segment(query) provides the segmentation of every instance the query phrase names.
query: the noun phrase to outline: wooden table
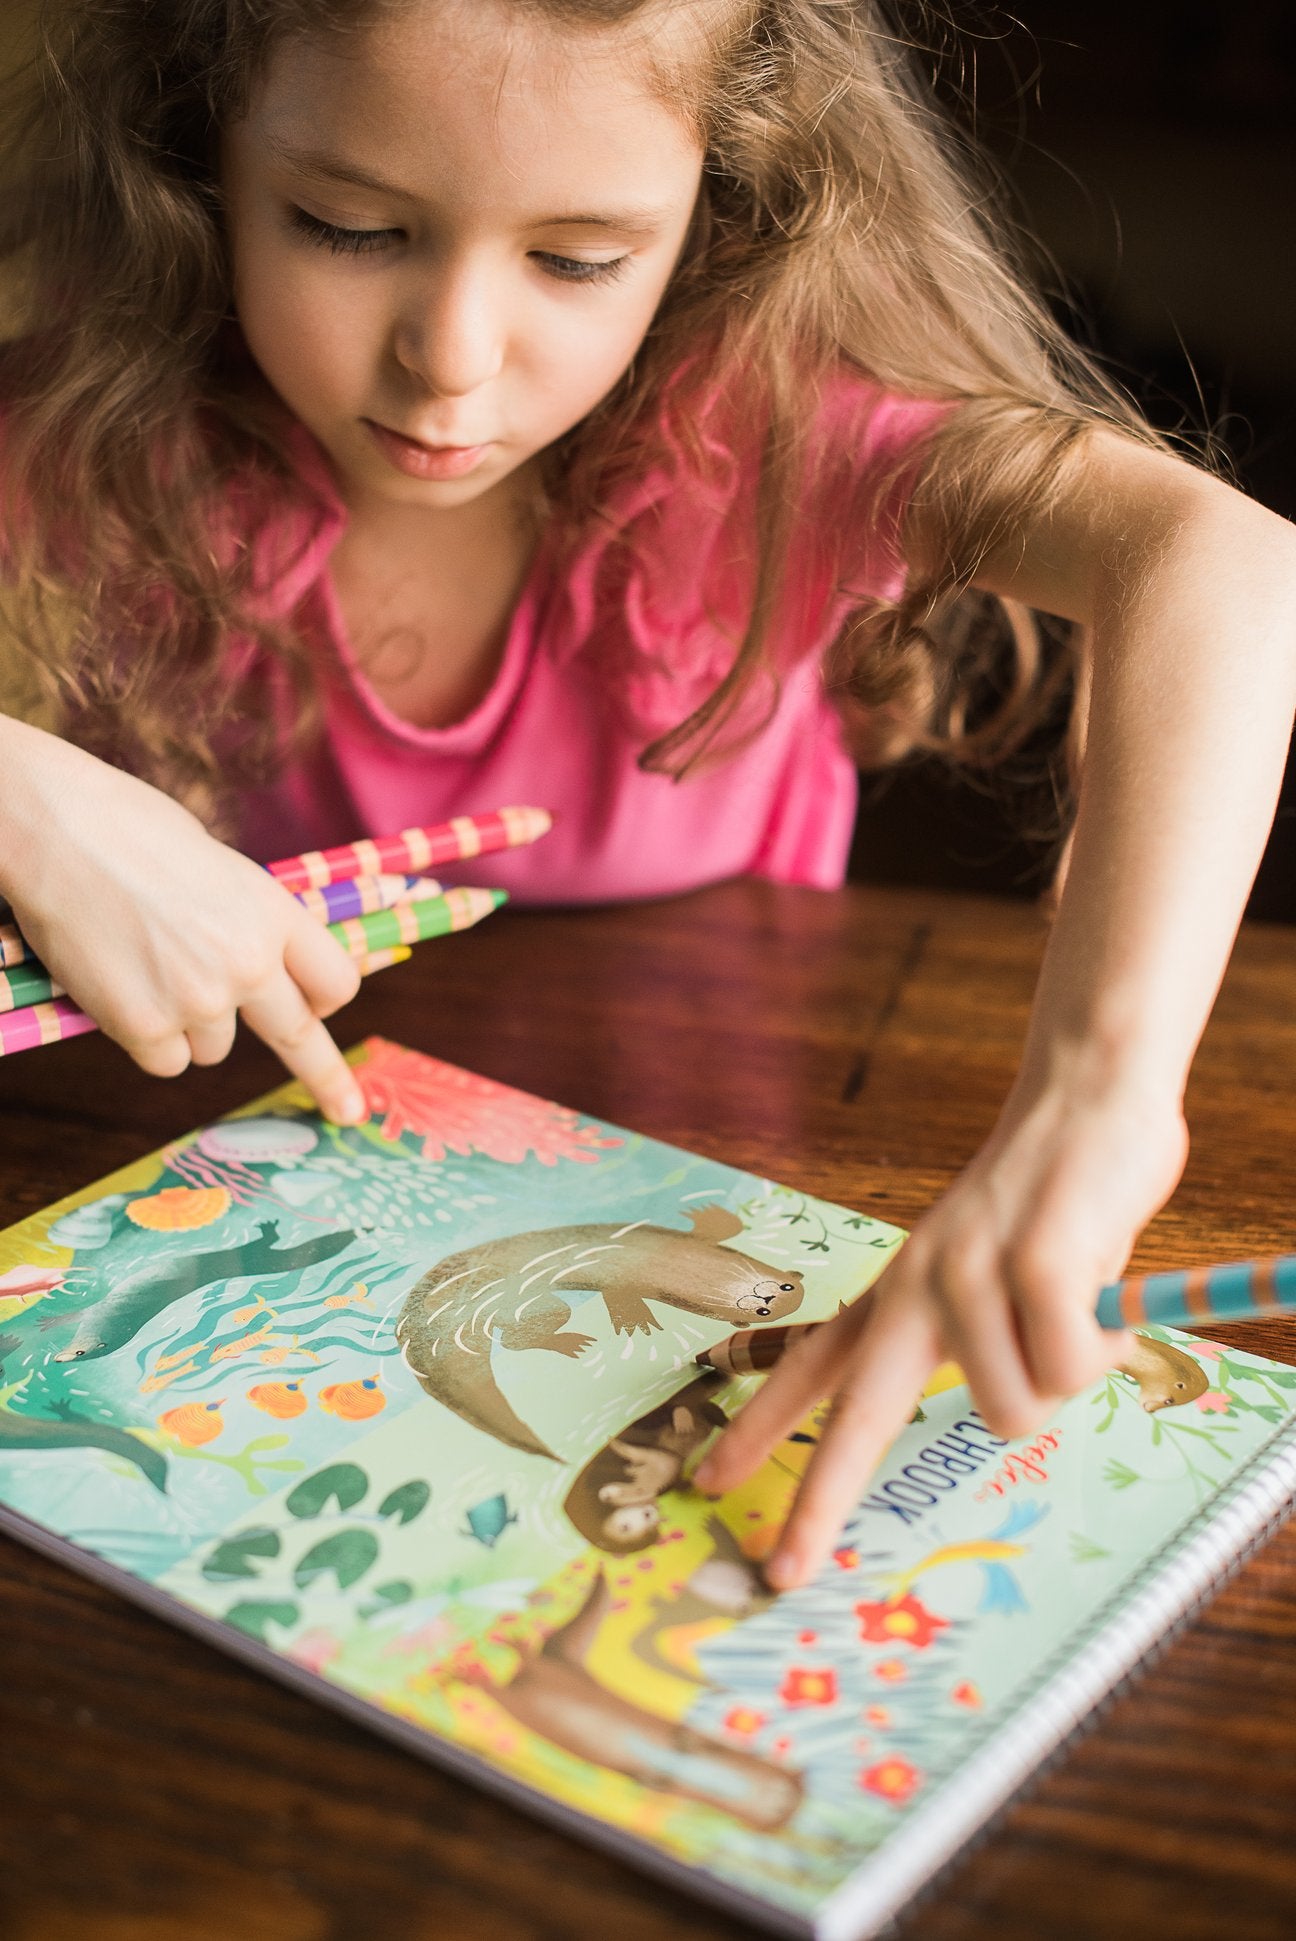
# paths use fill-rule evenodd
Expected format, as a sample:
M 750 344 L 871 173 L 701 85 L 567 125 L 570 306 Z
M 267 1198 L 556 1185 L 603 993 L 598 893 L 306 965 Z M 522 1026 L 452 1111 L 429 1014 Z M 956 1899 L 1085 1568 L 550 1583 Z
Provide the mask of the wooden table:
M 0 1539 L 0 1937 L 7 1941 L 362 1941 L 715 1941 L 749 1932 L 465 1787 L 26 1549 Z M 941 894 L 853 889 L 839 898 L 746 882 L 663 905 L 590 912 L 508 913 L 373 980 L 337 1028 L 343 1043 L 377 1031 L 568 1104 L 905 1223 L 929 1204 L 988 1130 L 1011 1074 L 1044 932 L 1027 907 Z M 1296 1935 L 1296 1526 L 1288 1527 L 905 1925 L 921 1941 L 1142 1941 L 1149 1935 L 1256 1941 Z M 1276 1251 L 1291 1244 L 1296 1006 L 1296 931 L 1256 928 L 1244 934 L 1196 1069 L 1190 1105 L 1196 1145 L 1183 1186 L 1138 1250 L 1142 1267 Z M 277 1082 L 271 1058 L 245 1036 L 226 1065 L 165 1083 L 140 1076 L 111 1044 L 94 1037 L 0 1063 L 0 1224 L 14 1221 Z M 1236 1328 L 1238 1345 L 1296 1362 L 1296 1320 Z

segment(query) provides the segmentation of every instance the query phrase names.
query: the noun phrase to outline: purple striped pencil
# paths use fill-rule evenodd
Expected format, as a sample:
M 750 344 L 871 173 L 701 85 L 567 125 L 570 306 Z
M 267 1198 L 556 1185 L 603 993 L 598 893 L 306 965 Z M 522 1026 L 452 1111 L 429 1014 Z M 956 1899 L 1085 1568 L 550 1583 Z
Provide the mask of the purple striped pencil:
M 377 876 L 362 876 L 294 892 L 297 899 L 310 914 L 327 924 L 384 910 L 400 903 L 441 894 L 441 885 L 432 879 L 398 874 L 386 874 Z

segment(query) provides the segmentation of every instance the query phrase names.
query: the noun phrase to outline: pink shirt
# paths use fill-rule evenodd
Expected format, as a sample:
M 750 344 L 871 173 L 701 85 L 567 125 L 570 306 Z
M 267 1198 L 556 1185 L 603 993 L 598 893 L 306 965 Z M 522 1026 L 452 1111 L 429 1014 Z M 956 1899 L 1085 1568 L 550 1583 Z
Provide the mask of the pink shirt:
M 317 454 L 303 466 L 321 498 L 318 520 L 305 535 L 277 534 L 293 564 L 274 579 L 273 606 L 305 628 L 326 697 L 323 741 L 313 752 L 246 800 L 240 846 L 260 861 L 510 804 L 540 804 L 555 814 L 554 830 L 537 845 L 446 871 L 445 878 L 506 887 L 520 903 L 587 902 L 672 894 L 744 873 L 829 889 L 843 881 L 856 804 L 856 775 L 820 674 L 820 656 L 862 594 L 893 598 L 903 584 L 903 566 L 885 536 L 863 525 L 850 532 L 850 487 L 864 487 L 878 464 L 890 466 L 931 427 L 942 406 L 887 395 L 857 378 L 842 378 L 825 397 L 819 430 L 841 450 L 846 495 L 833 495 L 849 536 L 844 555 L 830 566 L 810 516 L 794 538 L 787 589 L 771 645 L 781 687 L 772 714 L 748 746 L 681 782 L 635 766 L 647 740 L 679 721 L 715 686 L 731 660 L 751 581 L 734 559 L 753 514 L 756 468 L 731 452 L 711 416 L 704 422 L 714 464 L 703 484 L 682 460 L 633 483 L 560 575 L 542 542 L 512 618 L 501 664 L 489 692 L 466 717 L 447 727 L 421 729 L 386 708 L 356 663 L 331 582 L 328 559 L 347 518 Z M 627 528 L 635 546 L 632 566 L 606 533 Z

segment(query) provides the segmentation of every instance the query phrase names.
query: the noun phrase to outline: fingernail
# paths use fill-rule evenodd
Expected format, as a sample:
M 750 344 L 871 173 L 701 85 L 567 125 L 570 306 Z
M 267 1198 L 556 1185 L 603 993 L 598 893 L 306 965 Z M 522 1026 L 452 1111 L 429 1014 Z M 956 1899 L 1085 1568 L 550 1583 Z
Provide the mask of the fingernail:
M 704 1493 L 714 1492 L 714 1474 L 710 1459 L 706 1458 L 698 1466 L 693 1475 L 692 1480 L 695 1488 Z
M 358 1085 L 352 1084 L 343 1088 L 325 1108 L 326 1116 L 337 1124 L 354 1125 L 364 1122 L 368 1116 L 368 1108 L 363 1094 Z
M 785 1548 L 779 1550 L 765 1565 L 764 1574 L 767 1582 L 772 1590 L 780 1592 L 794 1588 L 799 1576 L 799 1559 L 794 1549 Z

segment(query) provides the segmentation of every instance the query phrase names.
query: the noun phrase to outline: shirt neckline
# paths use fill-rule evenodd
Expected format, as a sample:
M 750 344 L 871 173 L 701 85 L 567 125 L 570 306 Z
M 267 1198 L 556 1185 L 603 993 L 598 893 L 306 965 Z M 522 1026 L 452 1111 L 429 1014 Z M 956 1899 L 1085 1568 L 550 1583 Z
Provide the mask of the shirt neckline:
M 405 720 L 382 700 L 359 664 L 333 579 L 330 556 L 349 524 L 349 515 L 324 457 L 308 434 L 303 434 L 296 454 L 300 467 L 327 507 L 317 582 L 327 640 L 334 662 L 335 686 L 384 738 L 423 752 L 466 755 L 480 752 L 499 731 L 520 690 L 538 638 L 540 617 L 549 583 L 550 531 L 542 532 L 511 614 L 499 666 L 487 691 L 465 716 L 442 727 L 423 727 Z

